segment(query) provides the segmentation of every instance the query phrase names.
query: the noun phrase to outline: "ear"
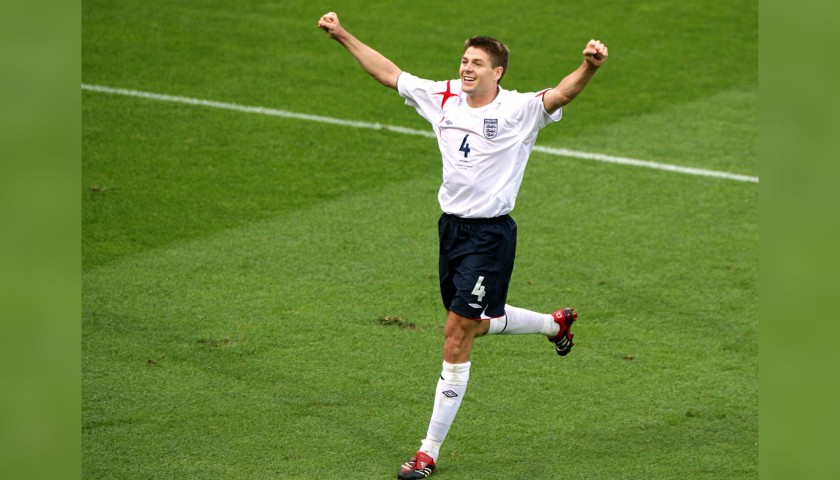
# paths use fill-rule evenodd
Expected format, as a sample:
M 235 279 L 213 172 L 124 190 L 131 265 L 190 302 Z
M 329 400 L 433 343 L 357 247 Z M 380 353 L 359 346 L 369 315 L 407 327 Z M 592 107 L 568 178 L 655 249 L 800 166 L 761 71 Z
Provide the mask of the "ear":
M 499 66 L 494 69 L 495 73 L 494 77 L 497 82 L 498 84 L 498 82 L 502 76 L 504 69 L 502 66 Z

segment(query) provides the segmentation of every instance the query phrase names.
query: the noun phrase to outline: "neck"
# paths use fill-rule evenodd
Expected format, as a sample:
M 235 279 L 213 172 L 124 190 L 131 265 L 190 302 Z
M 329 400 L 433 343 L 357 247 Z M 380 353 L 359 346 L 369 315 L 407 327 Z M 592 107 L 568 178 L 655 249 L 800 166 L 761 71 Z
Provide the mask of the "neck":
M 497 84 L 497 86 L 491 90 L 486 91 L 481 93 L 475 92 L 467 95 L 466 101 L 469 106 L 473 108 L 479 108 L 487 105 L 493 102 L 493 101 L 497 96 L 499 92 L 499 88 Z

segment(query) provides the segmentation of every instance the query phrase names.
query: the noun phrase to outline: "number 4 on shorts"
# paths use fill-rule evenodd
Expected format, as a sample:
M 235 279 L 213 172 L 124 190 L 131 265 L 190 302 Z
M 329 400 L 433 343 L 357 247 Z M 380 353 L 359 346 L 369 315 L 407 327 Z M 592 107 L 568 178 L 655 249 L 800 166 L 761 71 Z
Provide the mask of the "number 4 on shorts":
M 485 277 L 480 275 L 474 288 L 471 293 L 477 296 L 477 301 L 481 302 L 486 292 L 485 288 L 482 284 Z

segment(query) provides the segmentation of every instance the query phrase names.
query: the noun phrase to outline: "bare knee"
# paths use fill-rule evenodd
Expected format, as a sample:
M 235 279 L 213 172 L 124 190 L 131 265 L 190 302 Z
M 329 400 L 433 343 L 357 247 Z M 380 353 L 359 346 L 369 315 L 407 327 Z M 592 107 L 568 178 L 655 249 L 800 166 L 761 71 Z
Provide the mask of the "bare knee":
M 482 321 L 466 318 L 452 312 L 449 312 L 445 328 L 444 359 L 450 363 L 462 363 L 469 361 L 474 337 L 482 331 L 484 326 Z
M 464 337 L 446 336 L 444 346 L 444 359 L 451 363 L 463 363 L 461 360 L 465 358 L 468 359 L 471 352 L 471 345 L 467 342 L 466 342 Z

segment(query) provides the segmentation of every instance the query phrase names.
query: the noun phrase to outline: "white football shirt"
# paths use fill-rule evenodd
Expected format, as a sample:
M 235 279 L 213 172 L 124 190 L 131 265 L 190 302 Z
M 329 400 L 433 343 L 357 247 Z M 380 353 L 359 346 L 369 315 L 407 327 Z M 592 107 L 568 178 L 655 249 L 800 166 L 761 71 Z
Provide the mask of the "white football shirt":
M 484 107 L 472 108 L 466 103 L 466 94 L 461 91 L 461 80 L 433 81 L 419 78 L 403 71 L 396 82 L 400 96 L 431 124 L 437 137 L 443 164 L 443 181 L 437 197 L 443 212 L 464 218 L 492 218 L 509 213 L 514 207 L 529 156 L 541 128 L 562 118 L 562 108 L 551 114 L 545 112 L 542 96 L 545 92 L 521 93 L 500 88 L 495 100 Z

